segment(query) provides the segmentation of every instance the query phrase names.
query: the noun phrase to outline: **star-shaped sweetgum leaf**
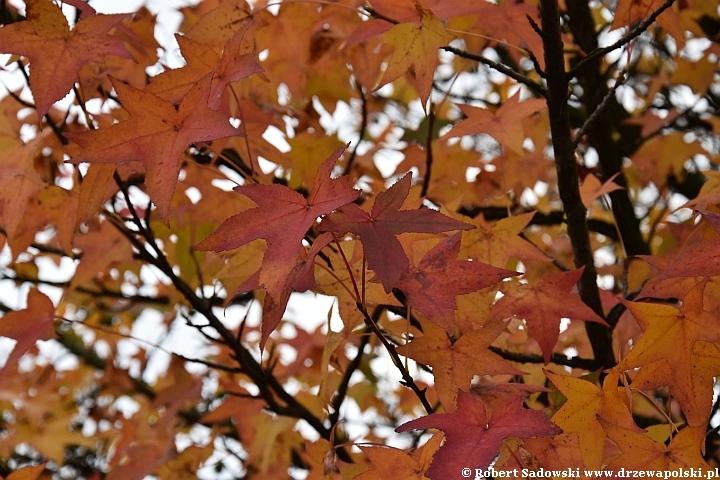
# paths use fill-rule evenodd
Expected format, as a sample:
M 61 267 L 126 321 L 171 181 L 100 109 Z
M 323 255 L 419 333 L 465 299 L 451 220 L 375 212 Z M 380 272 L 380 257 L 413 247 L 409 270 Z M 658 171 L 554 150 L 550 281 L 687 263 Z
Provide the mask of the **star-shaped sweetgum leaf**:
M 534 245 L 522 238 L 520 234 L 534 217 L 535 211 L 502 219 L 496 222 L 485 221 L 482 215 L 478 215 L 473 221 L 477 228 L 467 233 L 463 236 L 460 253 L 464 258 L 468 258 L 500 267 L 505 267 L 511 258 L 516 258 L 527 261 L 538 261 L 545 262 L 549 261 L 548 257 Z
M 304 292 L 312 288 L 317 288 L 314 276 L 314 260 L 318 253 L 334 239 L 330 233 L 324 233 L 316 238 L 306 257 L 301 260 L 285 275 L 274 277 L 279 281 L 284 281 L 280 291 L 273 296 L 268 292 L 263 301 L 263 310 L 260 347 L 262 351 L 269 336 L 279 324 L 286 309 L 292 291 Z M 261 281 L 262 267 L 234 290 L 236 291 L 227 297 L 228 301 L 240 293 L 268 287 Z M 301 249 L 299 256 L 303 256 Z
M 72 31 L 65 16 L 58 5 L 49 0 L 26 0 L 27 20 L 5 26 L 0 29 L 0 52 L 18 54 L 28 58 L 30 62 L 30 85 L 35 101 L 38 116 L 42 118 L 54 103 L 64 97 L 72 88 L 82 67 L 89 62 L 102 61 L 105 55 L 110 54 L 124 57 L 133 60 L 120 39 L 109 35 L 108 31 L 119 24 L 127 15 L 122 14 L 110 15 L 95 15 L 81 19 Z
M 362 473 L 353 479 L 358 480 L 421 480 L 426 478 L 424 474 L 428 468 L 443 439 L 443 435 L 438 432 L 422 447 L 411 454 L 399 449 L 390 447 L 359 447 L 370 461 L 373 468 Z
M 522 145 L 525 135 L 522 120 L 546 107 L 546 102 L 542 99 L 531 99 L 523 102 L 519 101 L 520 96 L 519 92 L 501 104 L 500 108 L 494 113 L 487 109 L 465 105 L 457 105 L 466 117 L 454 127 L 443 137 L 448 138 L 484 133 L 489 135 L 501 144 L 519 154 L 523 156 L 524 152 Z
M 424 107 L 427 102 L 432 86 L 434 72 L 438 64 L 438 49 L 449 44 L 455 37 L 447 32 L 441 22 L 433 15 L 432 11 L 422 8 L 417 3 L 417 10 L 420 15 L 420 23 L 399 23 L 383 34 L 384 41 L 395 48 L 386 70 L 377 88 L 381 87 L 398 78 L 413 66 L 417 85 L 417 90 Z
M 336 150 L 318 169 L 312 189 L 307 199 L 300 194 L 283 185 L 243 185 L 233 189 L 253 200 L 259 206 L 232 216 L 220 225 L 217 230 L 198 244 L 196 250 L 224 251 L 236 248 L 259 238 L 265 239 L 267 245 L 259 275 L 238 288 L 264 288 L 276 306 L 283 311 L 293 285 L 300 272 L 296 272 L 304 236 L 318 218 L 355 200 L 361 192 L 351 187 L 347 177 L 333 179 L 329 176 L 336 161 L 344 151 L 346 146 Z M 271 332 L 263 326 L 263 338 Z
M 460 466 L 469 468 L 486 470 L 497 455 L 504 439 L 510 436 L 524 438 L 557 434 L 561 432 L 542 412 L 523 408 L 523 398 L 515 396 L 495 409 L 488 420 L 484 404 L 468 392 L 458 391 L 458 412 L 454 413 L 434 414 L 413 420 L 396 428 L 396 432 L 403 432 L 411 429 L 420 430 L 437 427 L 445 433 L 446 441 L 434 457 L 426 476 L 432 480 L 457 480 L 464 479 Z
M 356 205 L 352 204 L 346 205 L 337 212 L 326 216 L 319 225 L 317 230 L 333 232 L 340 235 L 350 232 L 359 236 L 365 250 L 369 268 L 373 270 L 380 280 L 386 292 L 390 292 L 396 285 L 401 276 L 409 270 L 409 260 L 396 236 L 405 232 L 426 233 L 438 233 L 453 230 L 466 230 L 474 228 L 472 225 L 452 219 L 436 211 L 428 209 L 400 210 L 409 193 L 411 184 L 411 175 L 407 174 L 386 191 L 378 194 L 369 214 Z
M 213 74 L 207 74 L 185 96 L 177 109 L 169 102 L 153 94 L 135 88 L 113 79 L 112 83 L 124 108 L 130 115 L 129 119 L 105 129 L 65 134 L 69 139 L 83 147 L 80 153 L 71 159 L 71 163 L 124 163 L 138 161 L 144 164 L 146 169 L 145 184 L 150 197 L 156 205 L 161 218 L 167 222 L 171 200 L 182 164 L 181 157 L 186 148 L 194 143 L 232 136 L 244 136 L 241 132 L 229 124 L 228 118 L 207 106 Z
M 574 271 L 558 273 L 544 277 L 537 285 L 523 284 L 517 283 L 514 287 L 503 292 L 504 296 L 494 305 L 488 321 L 493 321 L 512 316 L 524 318 L 532 336 L 539 343 L 546 364 L 548 364 L 558 338 L 561 318 L 569 318 L 573 320 L 579 320 L 592 321 L 607 326 L 605 320 L 599 316 L 582 301 L 579 296 L 570 294 L 570 290 L 575 286 L 582 274 L 584 267 Z
M 711 238 L 706 238 L 700 244 L 684 249 L 660 276 L 662 280 L 670 278 L 683 277 L 695 277 L 700 276 L 707 277 L 711 277 L 720 275 L 720 214 L 708 211 L 700 210 L 703 217 L 712 227 L 717 235 Z
M 701 384 L 709 373 L 716 373 L 713 359 L 702 353 L 702 349 L 696 349 L 704 342 L 720 342 L 720 322 L 718 322 L 718 309 L 706 310 L 704 306 L 704 293 L 708 280 L 704 279 L 685 295 L 680 311 L 672 306 L 652 303 L 623 301 L 644 332 L 628 354 L 623 358 L 615 368 L 620 371 L 643 367 L 641 373 L 646 369 L 651 368 L 657 372 L 665 370 L 657 365 L 651 366 L 654 362 L 666 363 L 669 372 L 655 374 L 658 379 L 662 378 L 672 391 L 683 391 L 679 398 L 689 421 L 696 423 L 700 409 L 698 403 L 702 405 L 703 391 L 697 392 L 697 384 Z
M 0 320 L 0 336 L 12 339 L 17 342 L 6 361 L 5 365 L 0 369 L 0 380 L 12 369 L 17 367 L 17 363 L 24 354 L 39 340 L 48 340 L 55 337 L 55 331 L 53 323 L 55 310 L 52 301 L 45 295 L 36 289 L 32 289 L 28 292 L 26 309 L 6 313 Z
M 397 286 L 405 295 L 409 304 L 452 335 L 455 331 L 454 312 L 456 308 L 455 297 L 482 289 L 501 281 L 503 279 L 520 273 L 503 269 L 479 262 L 457 259 L 462 233 L 458 232 L 437 245 L 424 256 L 420 262 L 398 281 Z
M 649 436 L 645 434 L 615 425 L 600 418 L 598 420 L 605 429 L 607 434 L 618 446 L 622 453 L 613 460 L 605 469 L 616 472 L 621 469 L 625 471 L 676 471 L 687 468 L 710 470 L 710 466 L 705 462 L 697 445 L 705 443 L 705 426 L 699 427 L 687 427 L 678 432 L 672 439 L 668 445 L 656 441 Z
M 465 390 L 469 388 L 474 375 L 520 375 L 524 373 L 514 368 L 498 355 L 487 348 L 505 330 L 505 323 L 495 323 L 486 325 L 462 336 L 454 342 L 449 338 L 445 330 L 427 321 L 422 321 L 423 335 L 404 345 L 397 348 L 397 352 L 401 355 L 409 357 L 420 363 L 431 366 L 438 397 L 446 411 L 456 411 L 456 396 L 459 389 Z
M 553 423 L 562 428 L 565 433 L 577 433 L 579 437 L 581 453 L 585 464 L 590 468 L 600 468 L 602 462 L 605 437 L 605 431 L 597 419 L 604 419 L 614 424 L 637 431 L 641 431 L 635 424 L 627 404 L 628 400 L 618 388 L 619 373 L 615 372 L 608 374 L 603 383 L 602 388 L 584 379 L 556 374 L 545 371 L 546 375 L 567 399 L 563 405 L 552 418 Z
M 189 39 L 185 36 L 176 34 L 176 38 L 180 47 L 181 52 L 186 62 L 185 66 L 163 72 L 152 79 L 146 90 L 159 96 L 175 104 L 179 103 L 196 82 L 212 71 L 213 77 L 208 104 L 212 109 L 220 110 L 221 98 L 226 86 L 231 83 L 264 70 L 257 62 L 254 54 L 239 54 L 240 44 L 248 25 L 235 33 L 228 41 L 224 47 L 222 56 L 216 51 L 215 47 Z

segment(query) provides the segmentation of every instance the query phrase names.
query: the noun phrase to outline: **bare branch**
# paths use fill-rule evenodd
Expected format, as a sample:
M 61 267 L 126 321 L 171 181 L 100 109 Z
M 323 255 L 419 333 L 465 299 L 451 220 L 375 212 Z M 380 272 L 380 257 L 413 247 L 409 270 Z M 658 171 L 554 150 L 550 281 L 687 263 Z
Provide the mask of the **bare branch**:
M 675 0 L 666 0 L 663 4 L 654 11 L 644 20 L 630 30 L 627 34 L 611 45 L 606 47 L 596 49 L 591 52 L 580 61 L 567 75 L 574 77 L 578 71 L 594 59 L 620 48 L 629 43 L 643 33 L 657 18 L 661 14 L 671 6 Z

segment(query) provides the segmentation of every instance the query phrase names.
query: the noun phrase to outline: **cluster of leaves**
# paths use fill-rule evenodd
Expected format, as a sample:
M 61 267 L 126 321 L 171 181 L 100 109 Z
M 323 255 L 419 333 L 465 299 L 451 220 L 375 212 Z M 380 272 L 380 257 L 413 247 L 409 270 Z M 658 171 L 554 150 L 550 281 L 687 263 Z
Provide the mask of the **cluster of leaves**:
M 0 102 L 0 219 L 2 251 L 1 290 L 16 292 L 26 306 L 1 303 L 0 335 L 15 341 L 0 374 L 0 474 L 9 478 L 193 478 L 204 468 L 219 478 L 398 479 L 462 479 L 461 468 L 658 470 L 720 467 L 714 380 L 720 373 L 720 178 L 717 170 L 720 128 L 720 19 L 717 0 L 620 0 L 611 8 L 608 2 L 421 0 L 254 1 L 208 0 L 180 10 L 183 19 L 176 37 L 184 66 L 165 68 L 158 56 L 154 17 L 148 10 L 104 16 L 82 1 L 27 0 L 23 11 L 3 2 L 0 53 L 7 53 L 0 79 L 21 79 L 26 89 L 9 89 Z M 164 348 L 139 327 L 153 311 L 165 335 L 191 331 L 206 348 L 172 352 L 162 368 L 154 357 Z M 293 299 L 314 294 L 333 297 L 333 310 L 322 325 L 305 320 L 312 312 L 292 312 Z M 50 277 L 53 262 L 63 278 Z

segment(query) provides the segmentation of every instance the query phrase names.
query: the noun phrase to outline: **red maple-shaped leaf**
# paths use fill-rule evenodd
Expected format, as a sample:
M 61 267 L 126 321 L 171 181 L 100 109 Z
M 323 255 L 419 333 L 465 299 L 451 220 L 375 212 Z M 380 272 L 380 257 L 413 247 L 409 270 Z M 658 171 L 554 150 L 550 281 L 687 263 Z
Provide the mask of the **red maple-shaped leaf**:
M 450 218 L 436 211 L 428 209 L 400 210 L 409 193 L 411 184 L 411 175 L 405 175 L 386 191 L 378 194 L 369 214 L 354 204 L 346 205 L 337 212 L 325 217 L 318 227 L 319 231 L 328 231 L 340 234 L 351 232 L 359 236 L 365 250 L 369 268 L 375 272 L 387 292 L 391 291 L 401 277 L 409 268 L 409 260 L 396 236 L 405 232 L 426 233 L 438 233 L 453 230 L 466 230 L 474 228 L 474 226 Z
M 212 84 L 210 91 L 208 105 L 215 110 L 220 110 L 221 97 L 227 85 L 231 83 L 263 70 L 258 64 L 254 54 L 239 54 L 241 41 L 249 23 L 243 28 L 239 29 L 226 44 L 221 57 L 213 46 L 198 42 L 176 33 L 176 39 L 186 63 L 183 67 L 166 71 L 154 77 L 146 90 L 159 96 L 175 104 L 179 103 L 196 82 L 209 73 L 213 74 Z
M 137 161 L 142 162 L 146 168 L 145 185 L 163 220 L 167 221 L 171 201 L 181 167 L 181 155 L 190 144 L 226 137 L 244 135 L 230 124 L 228 118 L 207 106 L 213 74 L 207 74 L 185 96 L 177 109 L 169 102 L 151 93 L 136 89 L 116 80 L 111 81 L 124 108 L 130 115 L 130 119 L 105 129 L 64 134 L 84 149 L 71 159 L 71 163 L 125 163 Z
M 109 35 L 108 31 L 119 24 L 128 15 L 95 15 L 81 19 L 71 31 L 67 21 L 59 6 L 48 0 L 26 0 L 27 21 L 10 24 L 0 29 L 0 52 L 18 54 L 30 59 L 30 84 L 35 100 L 38 116 L 43 117 L 54 103 L 64 97 L 70 90 L 77 79 L 79 71 L 87 62 L 102 61 L 106 53 L 133 59 L 120 39 Z
M 524 318 L 531 333 L 540 346 L 547 365 L 559 335 L 560 318 L 568 318 L 578 320 L 593 321 L 607 326 L 606 322 L 591 309 L 577 296 L 569 293 L 581 276 L 584 268 L 573 271 L 555 273 L 544 278 L 537 285 L 523 284 L 517 284 L 512 289 L 505 292 L 503 297 L 494 305 L 488 322 L 512 316 Z
M 297 263 L 293 269 L 285 276 L 278 276 L 277 280 L 284 281 L 281 291 L 274 296 L 269 294 L 265 295 L 263 303 L 263 310 L 260 348 L 263 349 L 269 336 L 279 324 L 286 309 L 292 291 L 304 292 L 317 286 L 314 276 L 314 260 L 318 253 L 334 239 L 330 233 L 324 233 L 315 239 L 311 248 L 307 253 L 307 257 Z M 262 267 L 239 286 L 227 299 L 231 299 L 242 292 L 246 292 L 266 287 L 260 280 Z
M 0 371 L 0 380 L 11 370 L 16 366 L 20 358 L 39 340 L 48 340 L 55 337 L 55 331 L 53 323 L 55 308 L 48 297 L 36 289 L 32 289 L 28 292 L 27 303 L 27 308 L 5 314 L 0 320 L 0 336 L 15 339 L 17 343 L 11 353 L 4 366 Z
M 520 274 L 513 271 L 499 268 L 476 261 L 457 259 L 462 234 L 458 232 L 436 246 L 425 255 L 420 262 L 398 281 L 397 286 L 405 294 L 410 305 L 424 314 L 431 320 L 452 335 L 455 331 L 454 312 L 456 308 L 455 297 L 482 289 L 500 281 L 504 278 Z
M 346 177 L 331 179 L 330 174 L 335 162 L 347 147 L 343 147 L 336 150 L 318 169 L 312 190 L 308 198 L 283 185 L 262 185 L 258 184 L 239 186 L 234 189 L 257 203 L 258 207 L 248 210 L 229 218 L 213 233 L 196 246 L 196 250 L 224 251 L 236 248 L 259 238 L 266 239 L 267 246 L 258 278 L 249 279 L 242 288 L 264 288 L 277 306 L 283 310 L 290 293 L 288 284 L 291 288 L 297 274 L 293 273 L 298 264 L 303 238 L 317 218 L 353 201 L 359 196 L 360 192 L 351 187 Z M 263 338 L 270 332 L 263 327 Z
M 511 436 L 524 438 L 557 434 L 561 432 L 542 412 L 522 408 L 523 398 L 516 396 L 511 396 L 508 401 L 496 408 L 488 421 L 483 403 L 467 392 L 459 391 L 457 401 L 458 413 L 434 414 L 413 420 L 396 428 L 396 432 L 403 432 L 411 429 L 420 430 L 437 427 L 445 433 L 446 441 L 436 454 L 426 474 L 431 480 L 459 480 L 465 478 L 462 474 L 462 467 L 485 470 L 495 458 L 504 439 Z
M 715 213 L 708 211 L 699 211 L 703 217 L 714 229 L 718 236 L 704 240 L 699 244 L 686 249 L 682 252 L 668 268 L 664 271 L 660 277 L 662 280 L 670 278 L 681 277 L 694 277 L 698 276 L 711 277 L 720 275 L 720 214 Z

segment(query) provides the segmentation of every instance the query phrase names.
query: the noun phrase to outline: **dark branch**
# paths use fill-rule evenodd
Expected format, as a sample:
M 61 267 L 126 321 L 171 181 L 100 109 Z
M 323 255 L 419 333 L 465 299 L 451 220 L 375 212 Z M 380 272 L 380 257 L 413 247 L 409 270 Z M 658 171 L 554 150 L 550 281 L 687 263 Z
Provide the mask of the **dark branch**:
M 578 368 L 592 371 L 600 367 L 595 359 L 586 359 L 578 357 L 569 357 L 565 355 L 557 353 L 553 353 L 549 362 L 559 365 L 567 366 L 573 368 Z M 543 356 L 539 354 L 529 354 L 507 351 L 490 345 L 489 349 L 506 360 L 520 363 L 545 364 Z
M 496 70 L 501 73 L 528 87 L 532 91 L 536 94 L 543 97 L 547 96 L 547 91 L 542 85 L 521 74 L 501 63 L 489 59 L 483 56 L 474 54 L 451 46 L 446 46 L 441 49 L 450 52 L 462 58 L 476 61 Z
M 624 36 L 610 46 L 596 49 L 592 51 L 575 65 L 575 67 L 568 73 L 572 77 L 576 76 L 576 73 L 590 63 L 594 59 L 620 48 L 629 43 L 643 33 L 657 18 L 661 14 L 673 4 L 675 0 L 666 0 L 660 7 L 651 13 L 648 17 L 633 28 Z
M 433 158 L 432 146 L 435 117 L 434 106 L 432 102 L 430 102 L 428 113 L 428 132 L 425 147 L 426 153 L 425 151 L 426 157 L 425 174 L 420 195 L 421 198 L 426 197 L 429 188 L 431 177 Z
M 586 215 L 586 209 L 581 200 L 576 160 L 572 146 L 571 129 L 567 101 L 568 85 L 560 26 L 560 17 L 557 0 L 541 0 L 540 5 L 548 91 L 547 100 L 549 112 L 553 147 L 556 164 L 559 191 L 567 219 L 567 231 L 571 241 L 575 266 L 579 268 L 584 267 L 583 275 L 578 283 L 578 288 L 581 299 L 600 316 L 604 315 L 596 280 L 597 274 L 594 263 Z M 591 322 L 586 322 L 586 326 L 596 362 L 607 368 L 615 365 L 611 332 L 607 327 Z

